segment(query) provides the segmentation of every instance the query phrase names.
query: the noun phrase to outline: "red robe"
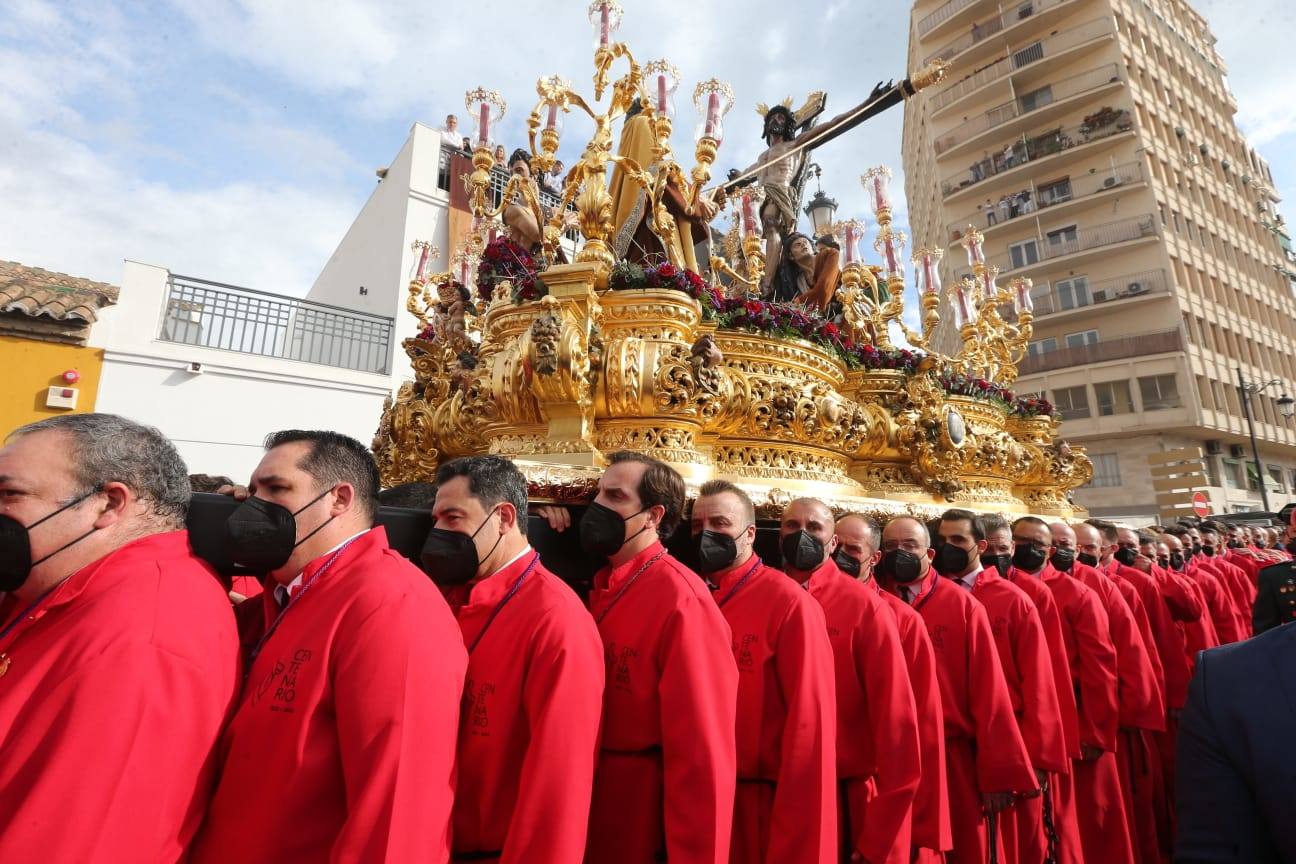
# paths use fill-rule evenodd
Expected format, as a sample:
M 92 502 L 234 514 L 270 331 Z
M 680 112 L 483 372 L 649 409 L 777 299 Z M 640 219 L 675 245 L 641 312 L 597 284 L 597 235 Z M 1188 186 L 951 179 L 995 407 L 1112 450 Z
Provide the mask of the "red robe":
M 730 859 L 733 864 L 835 864 L 838 855 L 836 773 L 836 713 L 833 652 L 823 611 L 804 589 L 783 573 L 766 566 L 753 555 L 746 562 L 711 575 L 713 595 L 731 629 L 733 654 L 739 671 L 737 724 L 738 784 L 734 808 L 734 827 Z
M 725 864 L 729 858 L 736 771 L 735 732 L 738 676 L 731 650 L 730 630 L 701 579 L 667 554 L 657 542 L 629 562 L 598 572 L 589 603 L 603 641 L 606 672 L 601 748 L 595 774 L 586 860 L 590 864 L 650 864 L 663 858 L 687 864 Z
M 1069 756 L 1063 719 L 1046 636 L 1035 605 L 1020 588 L 1000 576 L 996 569 L 977 572 L 971 593 L 986 609 L 1020 731 L 1035 771 L 1054 775 L 1065 774 L 1069 771 Z M 1048 850 L 1041 796 L 1022 799 L 1003 815 L 1000 825 L 1005 864 L 1033 864 L 1044 859 Z
M 1239 619 L 1231 594 L 1220 577 L 1203 556 L 1195 556 L 1186 569 L 1187 576 L 1194 580 L 1201 592 L 1220 644 L 1230 644 L 1244 638 Z
M 1251 614 L 1257 589 L 1244 570 L 1217 555 L 1213 557 L 1206 557 L 1202 562 L 1202 566 L 1214 572 L 1231 599 L 1241 638 L 1249 638 L 1252 633 Z
M 947 776 L 954 847 L 947 860 L 955 864 L 988 862 L 987 820 L 983 816 L 981 795 L 995 791 L 1029 795 L 1038 789 L 1030 758 L 1013 714 L 1012 698 L 1006 683 L 985 608 L 966 591 L 948 582 L 931 569 L 926 578 L 909 586 L 918 592 L 913 604 L 926 623 L 936 655 L 945 723 Z
M 233 708 L 240 676 L 238 639 L 227 596 L 215 574 L 192 554 L 184 530 L 135 539 L 74 573 L 0 637 L 0 815 L 0 862 L 182 861 L 208 805 L 217 765 L 215 752 L 221 729 Z M 11 597 L 0 630 L 28 607 Z
M 858 851 L 870 863 L 908 864 L 911 851 L 911 812 L 921 773 L 917 710 L 894 615 L 876 590 L 843 573 L 829 557 L 812 575 L 806 587 L 823 609 L 834 657 L 837 718 L 836 762 L 844 856 Z
M 592 617 L 574 592 L 538 562 L 538 553 L 528 548 L 520 557 L 496 573 L 472 585 L 469 602 L 455 610 L 469 655 L 458 741 L 452 844 L 455 856 L 471 855 L 475 861 L 580 863 L 584 855 L 591 792 L 603 701 L 604 668 L 602 644 Z
M 1146 573 L 1136 568 L 1117 565 L 1109 570 L 1132 588 L 1138 595 L 1147 621 L 1151 644 L 1160 660 L 1164 686 L 1164 698 L 1167 709 L 1181 709 L 1185 703 L 1190 675 L 1183 633 L 1176 627 L 1171 608 L 1160 590 L 1161 579 L 1156 572 L 1158 568 L 1154 564 L 1152 573 Z
M 1100 598 L 1077 579 L 1046 564 L 1040 575 L 1046 586 L 1052 590 L 1061 616 L 1073 681 L 1076 686 L 1081 743 L 1099 747 L 1104 752 L 1094 761 L 1074 760 L 1072 768 L 1074 806 L 1078 819 L 1085 860 L 1109 864 L 1131 864 L 1133 857 L 1115 753 L 1117 747 L 1119 712 L 1117 653 L 1111 637 L 1109 620 Z
M 897 596 L 880 588 L 877 579 L 865 583 L 883 598 L 895 617 L 918 712 L 921 774 L 913 808 L 912 831 L 912 846 L 938 853 L 953 846 L 947 786 L 943 709 L 940 700 L 940 686 L 934 650 L 922 616 Z
M 466 659 L 461 634 L 446 603 L 425 574 L 389 547 L 384 529 L 378 526 L 358 536 L 349 546 L 316 559 L 303 570 L 302 585 L 321 575 L 281 615 L 272 590 L 238 608 L 249 626 L 246 635 L 256 641 L 278 618 L 278 624 L 252 663 L 237 713 L 223 736 L 221 778 L 191 859 L 197 864 L 318 862 L 443 861 L 448 860 L 455 746 Z

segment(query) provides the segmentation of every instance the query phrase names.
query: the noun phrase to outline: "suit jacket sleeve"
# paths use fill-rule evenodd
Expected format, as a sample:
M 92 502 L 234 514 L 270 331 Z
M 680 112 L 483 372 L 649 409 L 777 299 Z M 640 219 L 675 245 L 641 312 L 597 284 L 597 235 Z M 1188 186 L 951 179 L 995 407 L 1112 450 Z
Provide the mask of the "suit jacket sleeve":
M 337 733 L 347 800 L 347 817 L 335 842 L 330 860 L 337 862 L 399 862 L 443 859 L 448 856 L 455 748 L 467 657 L 460 631 L 440 597 L 407 595 L 390 598 L 353 625 L 356 631 L 346 642 L 354 648 L 339 658 L 333 674 L 336 697 Z
M 531 861 L 579 861 L 584 852 L 602 706 L 605 670 L 602 645 L 593 621 L 583 609 L 578 610 L 585 620 L 575 620 L 571 609 L 550 609 L 531 660 L 522 697 L 528 722 L 529 740 L 520 776 L 519 788 L 500 864 L 520 864 Z
M 724 858 L 729 847 L 737 772 L 736 735 L 737 672 L 728 628 L 717 609 L 711 616 L 699 604 L 711 600 L 697 597 L 669 617 L 663 636 L 659 693 L 664 766 L 665 829 L 667 856 L 671 862 L 715 862 Z
M 1179 727 L 1176 766 L 1176 788 L 1178 832 L 1175 854 L 1176 864 L 1215 864 L 1278 859 L 1255 854 L 1255 844 L 1268 835 L 1268 828 L 1261 823 L 1253 788 L 1228 753 L 1228 739 L 1244 737 L 1245 730 L 1220 727 L 1220 715 L 1212 699 L 1228 698 L 1212 692 L 1220 686 L 1214 677 L 1212 652 L 1203 652 L 1199 658 Z
M 868 718 L 876 762 L 876 795 L 869 800 L 859 850 L 868 862 L 889 860 L 898 839 L 909 836 L 911 810 L 920 780 L 920 749 L 917 711 L 898 631 L 887 610 L 880 607 L 881 614 L 863 625 L 860 639 L 856 640 L 855 667 L 861 674 L 868 704 Z
M 836 742 L 836 718 L 834 656 L 822 610 L 807 594 L 802 602 L 793 606 L 779 631 L 776 658 L 777 675 L 786 706 L 778 780 L 772 810 L 767 860 L 797 864 L 814 864 L 834 856 L 837 844 Z

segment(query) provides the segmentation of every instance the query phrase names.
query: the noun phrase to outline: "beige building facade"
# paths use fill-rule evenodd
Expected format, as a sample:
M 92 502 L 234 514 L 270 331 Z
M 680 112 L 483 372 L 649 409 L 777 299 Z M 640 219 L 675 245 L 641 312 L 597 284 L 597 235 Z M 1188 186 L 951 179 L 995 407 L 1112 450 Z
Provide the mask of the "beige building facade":
M 1034 282 L 1034 335 L 1015 388 L 1019 393 L 1042 392 L 1064 412 L 1063 435 L 1086 446 L 1095 464 L 1095 479 L 1075 497 L 1095 514 L 1135 521 L 1158 513 L 1147 457 L 1158 451 L 1198 446 L 1205 455 L 1212 510 L 1220 514 L 1261 508 L 1260 483 L 1266 481 L 1273 510 L 1296 498 L 1296 422 L 1283 418 L 1278 398 L 1296 394 L 1296 307 L 1271 169 L 1244 140 L 1233 119 L 1237 108 L 1206 21 L 1181 0 L 918 0 L 910 17 L 910 69 L 940 57 L 952 65 L 944 81 L 906 102 L 903 147 L 907 197 L 915 246 L 944 246 L 944 285 L 970 273 L 961 240 L 971 224 L 984 233 L 987 259 L 1005 280 L 1024 276 Z M 1257 392 L 1252 399 L 1262 474 L 1254 472 L 1238 375 Z M 937 347 L 952 353 L 958 340 L 946 314 Z

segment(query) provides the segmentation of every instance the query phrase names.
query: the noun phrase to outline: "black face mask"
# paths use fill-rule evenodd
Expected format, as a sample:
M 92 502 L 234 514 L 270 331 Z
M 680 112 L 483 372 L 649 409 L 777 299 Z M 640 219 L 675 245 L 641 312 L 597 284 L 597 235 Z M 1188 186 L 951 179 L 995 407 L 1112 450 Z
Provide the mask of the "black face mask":
M 588 554 L 606 559 L 617 553 L 630 539 L 648 529 L 647 525 L 630 537 L 626 537 L 626 522 L 651 508 L 647 506 L 626 518 L 615 511 L 597 502 L 592 502 L 589 506 L 580 522 L 580 541 L 582 549 Z
M 1132 566 L 1138 557 L 1138 551 L 1129 547 L 1119 547 L 1114 553 L 1114 559 L 1120 564 L 1124 566 Z
M 994 554 L 986 553 L 980 557 L 981 565 L 988 570 L 992 568 L 997 569 L 1000 575 L 1006 577 L 1012 564 L 1012 556 L 1007 554 Z
M 963 573 L 968 567 L 971 557 L 969 551 L 947 542 L 937 549 L 933 564 L 939 573 L 945 576 L 953 576 Z
M 1098 560 L 1097 556 L 1087 553 L 1078 553 L 1075 558 L 1078 562 L 1090 567 L 1098 567 Z
M 1070 548 L 1062 547 L 1055 548 L 1049 560 L 1053 567 L 1059 571 L 1069 573 L 1072 569 L 1077 558 L 1075 550 Z
M 1230 540 L 1227 544 L 1227 547 L 1233 549 L 1242 548 L 1243 544 L 1239 541 Z
M 1038 572 L 1044 567 L 1048 559 L 1046 552 L 1031 544 L 1021 544 L 1016 546 L 1012 558 L 1012 564 L 1019 570 L 1030 573 Z
M 1214 557 L 1216 552 L 1216 548 L 1214 544 L 1202 544 L 1200 548 L 1201 553 L 1208 557 Z
M 1185 565 L 1185 557 L 1183 553 L 1177 552 L 1172 552 L 1168 558 L 1169 566 L 1176 571 L 1182 571 Z
M 813 571 L 823 563 L 825 555 L 825 546 L 819 539 L 803 530 L 782 537 L 780 544 L 780 550 L 784 564 L 789 568 L 803 572 Z
M 1157 562 L 1162 568 L 1166 568 L 1170 566 L 1170 558 L 1167 556 L 1157 556 Z M 1180 556 L 1181 561 L 1183 556 Z
M 471 535 L 456 531 L 432 527 L 422 549 L 420 557 L 424 571 L 439 585 L 463 585 L 474 578 L 481 563 L 474 540 L 498 509 L 489 512 L 483 521 Z M 500 534 L 486 557 L 490 556 L 504 536 Z
M 45 522 L 80 503 L 100 490 L 92 491 L 66 504 L 27 526 L 10 516 L 0 514 L 0 592 L 12 592 L 21 587 L 26 581 L 32 569 L 94 533 L 98 529 L 94 528 L 35 561 L 31 559 L 30 531 Z
M 246 499 L 230 515 L 226 524 L 226 541 L 234 563 L 262 575 L 284 567 L 294 550 L 333 520 L 331 516 L 300 540 L 296 540 L 296 516 L 312 506 L 334 489 L 329 488 L 295 512 L 275 503 L 253 496 Z
M 1203 553 L 1203 545 L 1199 542 L 1194 542 L 1191 547 L 1191 553 L 1188 557 L 1199 554 Z
M 704 530 L 694 538 L 694 550 L 700 573 L 704 575 L 719 572 L 732 566 L 738 555 L 736 538 L 720 532 L 709 530 Z
M 843 551 L 839 550 L 834 554 L 833 559 L 839 570 L 848 575 L 854 578 L 858 578 L 862 570 L 862 562 Z
M 916 554 L 903 549 L 897 548 L 884 553 L 877 566 L 877 571 L 881 576 L 898 584 L 909 584 L 919 579 L 921 575 L 921 558 Z

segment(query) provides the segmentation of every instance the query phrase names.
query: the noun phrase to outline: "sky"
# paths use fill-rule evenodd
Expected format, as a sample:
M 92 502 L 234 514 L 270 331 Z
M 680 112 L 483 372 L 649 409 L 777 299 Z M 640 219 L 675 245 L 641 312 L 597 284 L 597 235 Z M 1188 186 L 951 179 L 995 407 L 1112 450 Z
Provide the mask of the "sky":
M 410 0 L 0 0 L 0 258 L 118 284 L 124 258 L 162 266 L 174 272 L 293 296 L 305 294 L 374 187 L 374 171 L 394 158 L 415 121 L 438 127 L 448 112 L 464 116 L 464 92 L 480 85 L 500 90 L 509 102 L 503 137 L 509 149 L 520 144 L 537 77 L 558 72 L 591 97 L 592 37 L 584 0 L 495 0 L 484 7 Z M 825 0 L 804 6 L 769 0 L 621 0 L 627 12 L 620 34 L 640 62 L 666 57 L 682 71 L 674 148 L 687 169 L 693 164 L 687 145 L 697 118 L 690 99 L 695 82 L 717 76 L 737 92 L 715 173 L 749 165 L 763 148 L 755 105 L 826 90 L 830 115 L 862 101 L 878 81 L 905 77 L 909 4 L 898 0 Z M 1280 62 L 1296 29 L 1292 0 L 1252 0 L 1241 15 L 1235 0 L 1196 0 L 1217 35 L 1239 105 L 1238 121 L 1254 146 L 1271 162 L 1280 194 L 1291 201 L 1296 187 L 1296 67 Z M 858 177 L 868 166 L 891 166 L 899 223 L 905 222 L 900 151 L 902 109 L 898 106 L 816 151 L 824 190 L 841 202 L 837 217 L 870 216 Z M 561 154 L 570 165 L 589 130 L 570 118 Z

